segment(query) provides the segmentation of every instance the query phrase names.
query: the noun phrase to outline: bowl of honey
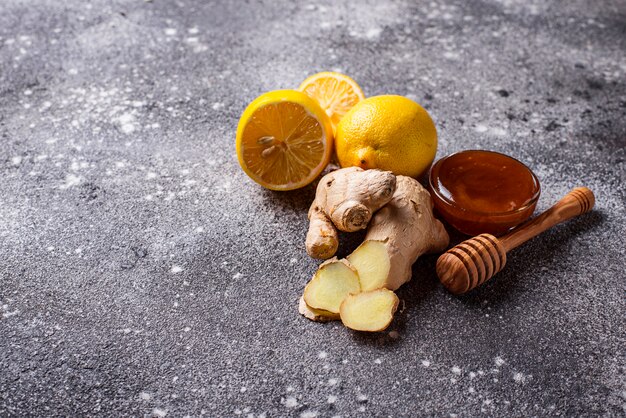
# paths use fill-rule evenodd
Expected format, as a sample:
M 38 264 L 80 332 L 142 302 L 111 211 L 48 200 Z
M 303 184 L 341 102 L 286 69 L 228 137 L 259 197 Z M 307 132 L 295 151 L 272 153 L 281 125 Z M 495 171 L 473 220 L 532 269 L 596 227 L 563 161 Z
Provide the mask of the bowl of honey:
M 534 211 L 540 195 L 540 184 L 538 178 L 526 165 L 511 157 L 497 152 L 482 150 L 468 150 L 452 154 L 437 161 L 431 168 L 429 184 L 435 207 L 442 217 L 454 228 L 467 235 L 477 235 L 483 233 L 489 233 L 493 235 L 501 235 L 528 219 Z

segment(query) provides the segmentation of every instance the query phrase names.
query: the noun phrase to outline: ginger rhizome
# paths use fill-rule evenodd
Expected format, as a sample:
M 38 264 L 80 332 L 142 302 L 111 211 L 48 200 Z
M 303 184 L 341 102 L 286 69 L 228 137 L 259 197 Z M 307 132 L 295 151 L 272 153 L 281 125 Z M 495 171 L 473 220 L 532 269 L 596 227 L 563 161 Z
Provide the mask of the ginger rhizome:
M 421 254 L 442 252 L 448 245 L 449 237 L 442 223 L 434 217 L 432 200 L 428 191 L 415 179 L 404 176 L 397 176 L 396 190 L 390 202 L 376 213 L 370 224 L 364 242 L 346 258 L 358 271 L 363 291 L 385 288 L 395 290 L 412 278 L 412 266 Z
M 338 246 L 338 230 L 346 232 L 352 232 L 366 228 L 374 213 L 390 201 L 396 188 L 396 178 L 392 173 L 379 170 L 364 170 L 358 167 L 349 167 L 328 173 L 320 181 L 317 187 L 315 199 L 310 208 L 308 215 L 310 223 L 306 239 L 306 250 L 311 257 L 321 259 L 328 259 L 336 253 Z
M 300 305 L 300 312 L 307 318 L 318 321 L 326 321 L 337 319 L 337 311 L 344 325 L 352 329 L 363 331 L 381 331 L 388 326 L 398 305 L 397 296 L 392 292 L 412 278 L 412 266 L 419 256 L 426 253 L 443 251 L 448 245 L 449 237 L 441 222 L 433 217 L 433 204 L 429 193 L 417 180 L 404 176 L 397 176 L 395 184 L 395 190 L 390 201 L 375 213 L 369 225 L 364 242 L 345 260 L 334 259 L 322 264 L 305 290 L 305 295 Z M 358 291 L 348 290 L 357 288 L 351 272 L 355 272 L 358 282 Z M 337 267 L 328 270 L 328 265 Z M 311 288 L 315 290 L 313 299 Z

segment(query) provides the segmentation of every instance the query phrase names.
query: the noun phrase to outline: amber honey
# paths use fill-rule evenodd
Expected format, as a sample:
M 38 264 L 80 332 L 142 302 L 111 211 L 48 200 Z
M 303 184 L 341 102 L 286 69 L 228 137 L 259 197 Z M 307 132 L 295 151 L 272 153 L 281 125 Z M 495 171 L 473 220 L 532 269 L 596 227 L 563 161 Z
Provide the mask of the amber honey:
M 529 218 L 534 211 L 540 192 L 539 180 L 528 167 L 514 158 L 493 151 L 469 150 L 450 155 L 438 161 L 432 168 L 430 174 L 430 187 L 436 209 L 447 222 L 460 231 L 469 235 L 476 235 L 482 233 L 497 235 L 504 233 Z

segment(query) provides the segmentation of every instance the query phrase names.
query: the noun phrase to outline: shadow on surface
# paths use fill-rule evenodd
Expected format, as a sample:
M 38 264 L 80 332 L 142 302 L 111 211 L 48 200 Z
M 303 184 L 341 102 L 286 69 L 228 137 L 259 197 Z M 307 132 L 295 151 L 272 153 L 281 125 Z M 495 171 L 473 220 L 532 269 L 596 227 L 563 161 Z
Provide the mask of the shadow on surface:
M 395 346 L 400 344 L 402 340 L 399 336 L 403 335 L 407 332 L 408 324 L 413 313 L 418 311 L 421 304 L 432 294 L 439 284 L 435 274 L 435 264 L 437 259 L 437 255 L 425 255 L 417 260 L 412 269 L 413 275 L 413 279 L 395 292 L 400 300 L 400 304 L 395 314 L 391 325 L 384 331 L 376 333 L 353 332 L 353 337 L 356 342 L 364 345 L 385 346 Z M 394 337 L 389 333 L 394 332 L 398 334 Z
M 314 199 L 317 182 L 300 189 L 289 191 L 275 191 L 263 188 L 262 191 L 261 196 L 266 203 L 271 207 L 276 206 L 302 213 L 302 212 L 307 213 L 310 206 Z
M 520 246 L 507 255 L 507 262 L 503 270 L 488 282 L 465 294 L 457 296 L 460 301 L 469 307 L 480 307 L 482 302 L 488 293 L 492 305 L 506 304 L 509 297 L 514 288 L 518 286 L 517 278 L 528 276 L 528 272 L 559 257 L 565 248 L 574 239 L 598 227 L 606 218 L 605 214 L 596 210 L 555 227 L 545 232 L 532 240 L 533 244 L 529 246 Z
M 492 305 L 506 304 L 511 293 L 517 285 L 516 277 L 524 277 L 527 271 L 558 257 L 568 243 L 572 240 L 596 228 L 604 222 L 606 215 L 599 211 L 594 211 L 583 216 L 572 220 L 535 238 L 534 248 L 520 248 L 513 251 L 503 271 L 497 276 L 495 280 L 464 295 L 456 296 L 461 303 L 470 309 L 482 309 L 482 303 L 488 293 Z M 391 326 L 384 332 L 370 334 L 354 332 L 353 336 L 356 342 L 367 345 L 384 346 L 392 346 L 398 344 L 401 339 L 393 339 L 388 334 L 389 330 L 395 331 L 402 335 L 406 330 L 411 317 L 419 312 L 421 305 L 441 286 L 435 272 L 435 267 L 438 255 L 424 255 L 417 260 L 412 269 L 413 273 L 412 280 L 403 286 L 396 292 L 401 300 L 400 305 Z M 453 231 L 454 238 L 450 242 L 458 243 L 468 238 Z

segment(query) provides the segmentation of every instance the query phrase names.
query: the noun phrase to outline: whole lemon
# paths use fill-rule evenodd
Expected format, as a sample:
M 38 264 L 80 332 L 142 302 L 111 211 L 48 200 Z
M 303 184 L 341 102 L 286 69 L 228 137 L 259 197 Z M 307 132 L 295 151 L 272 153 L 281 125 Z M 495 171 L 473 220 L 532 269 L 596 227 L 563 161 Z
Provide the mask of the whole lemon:
M 357 166 L 366 169 L 375 168 L 390 171 L 397 175 L 404 175 L 412 177 L 420 176 L 430 166 L 436 154 L 437 146 L 437 134 L 435 126 L 428 112 L 418 104 L 406 97 L 394 95 L 382 95 L 368 98 L 357 103 L 341 120 L 337 128 L 335 141 L 337 158 L 342 167 Z

